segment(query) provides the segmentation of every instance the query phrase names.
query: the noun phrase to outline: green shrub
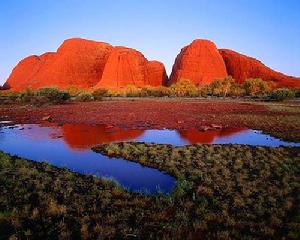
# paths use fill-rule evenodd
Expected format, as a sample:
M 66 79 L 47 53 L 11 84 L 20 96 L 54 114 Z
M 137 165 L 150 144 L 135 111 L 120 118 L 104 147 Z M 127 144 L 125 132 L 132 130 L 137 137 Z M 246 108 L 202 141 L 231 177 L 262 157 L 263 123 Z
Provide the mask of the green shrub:
M 256 79 L 248 79 L 244 82 L 243 86 L 245 90 L 246 95 L 251 96 L 262 96 L 267 94 L 271 92 L 272 88 L 272 83 L 270 82 L 265 81 L 259 78 L 254 78 Z
M 300 98 L 300 89 L 296 89 L 294 92 L 295 96 L 295 98 Z
M 280 88 L 275 90 L 270 93 L 270 98 L 274 100 L 281 101 L 288 99 L 291 99 L 295 97 L 295 93 L 291 90 L 287 88 Z
M 19 97 L 19 93 L 8 90 L 0 90 L 0 105 L 3 104 L 12 104 L 16 102 L 16 99 L 17 101 Z
M 229 76 L 224 79 L 217 80 L 210 84 L 210 86 L 212 90 L 212 94 L 215 96 L 219 96 L 226 97 L 230 92 L 231 87 L 234 82 L 233 78 L 230 76 Z
M 181 97 L 194 97 L 199 96 L 199 90 L 196 86 L 191 80 L 185 79 L 179 79 L 178 82 L 177 82 L 169 87 L 169 94 L 170 96 Z
M 94 90 L 92 93 L 92 94 L 95 100 L 102 100 L 102 98 L 108 95 L 108 90 L 103 88 L 101 88 Z
M 29 103 L 31 100 L 33 96 L 34 98 L 34 92 L 29 88 L 28 88 L 22 92 L 19 93 L 18 100 L 23 103 Z
M 35 93 L 35 96 L 38 97 L 44 101 L 48 99 L 49 102 L 52 103 L 61 103 L 69 99 L 70 99 L 70 95 L 68 92 L 60 90 L 56 88 L 50 87 L 45 87 L 47 88 L 42 88 L 38 89 Z
M 75 97 L 76 101 L 84 102 L 93 101 L 94 99 L 93 95 L 91 93 L 85 92 L 80 93 L 77 97 L 76 95 L 76 99 Z
M 168 88 L 163 86 L 155 87 L 147 86 L 143 88 L 142 87 L 141 94 L 139 94 L 143 97 L 161 97 L 168 96 L 169 94 Z

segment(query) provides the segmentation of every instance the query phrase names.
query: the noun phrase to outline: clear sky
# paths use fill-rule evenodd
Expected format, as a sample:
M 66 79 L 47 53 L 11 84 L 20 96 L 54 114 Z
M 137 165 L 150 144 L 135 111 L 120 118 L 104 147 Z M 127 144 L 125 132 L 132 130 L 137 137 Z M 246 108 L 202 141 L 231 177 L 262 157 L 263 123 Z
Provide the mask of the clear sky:
M 181 48 L 189 43 L 194 39 L 201 38 L 213 40 L 219 48 L 229 48 L 259 59 L 269 66 L 290 75 L 300 76 L 300 0 L 172 0 L 41 0 L 0 0 L 0 84 L 2 84 L 18 61 L 29 55 L 42 53 L 48 51 L 55 51 L 65 38 L 78 37 L 108 42 L 114 45 L 122 45 L 134 48 L 142 52 L 148 58 L 163 61 L 169 74 L 174 60 Z

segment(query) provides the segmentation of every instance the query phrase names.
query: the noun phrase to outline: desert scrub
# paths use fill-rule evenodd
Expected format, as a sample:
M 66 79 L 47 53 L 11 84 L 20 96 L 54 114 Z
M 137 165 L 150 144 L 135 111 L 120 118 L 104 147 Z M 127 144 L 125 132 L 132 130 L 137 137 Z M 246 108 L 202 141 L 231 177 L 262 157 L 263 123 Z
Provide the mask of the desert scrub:
M 210 239 L 221 239 L 225 238 L 240 239 L 256 238 L 263 239 L 274 239 L 287 237 L 293 239 L 299 238 L 299 233 L 297 229 L 300 214 L 298 206 L 299 182 L 298 176 L 300 172 L 300 149 L 288 147 L 271 148 L 267 147 L 257 147 L 242 145 L 192 145 L 181 147 L 174 147 L 170 145 L 163 145 L 139 143 L 116 143 L 96 147 L 92 150 L 105 154 L 109 151 L 109 156 L 121 157 L 160 169 L 178 178 L 177 186 L 168 200 L 175 214 L 171 222 L 178 227 L 184 229 L 188 226 L 191 236 L 195 237 L 200 236 Z
M 177 185 L 171 195 L 161 194 L 150 196 L 128 192 L 113 182 L 74 173 L 67 170 L 54 167 L 46 163 L 39 163 L 23 159 L 0 152 L 0 238 L 39 239 L 122 239 L 130 238 L 143 239 L 182 239 L 202 237 L 206 239 L 299 239 L 299 167 L 300 153 L 299 148 L 283 147 L 276 148 L 260 147 L 252 147 L 244 145 L 192 145 L 181 147 L 140 143 L 120 143 L 98 146 L 93 150 L 116 157 L 123 157 L 165 171 L 177 177 Z
M 126 238 L 127 235 L 147 236 L 152 234 L 147 224 L 155 226 L 157 217 L 155 212 L 155 208 L 151 203 L 151 198 L 143 195 L 131 193 L 122 189 L 117 185 L 110 181 L 103 180 L 90 176 L 86 176 L 74 173 L 67 170 L 54 167 L 46 163 L 39 163 L 10 156 L 0 151 L 0 239 L 7 239 L 11 238 L 24 239 L 79 239 L 83 238 L 92 239 L 105 239 Z M 153 227 L 154 233 L 156 229 L 162 231 L 162 226 Z M 60 236 L 68 236 L 64 238 Z
M 101 88 L 94 90 L 92 93 L 92 94 L 94 98 L 94 100 L 99 101 L 101 101 L 103 97 L 109 96 L 108 95 L 108 90 L 103 88 Z
M 77 101 L 82 102 L 86 102 L 93 101 L 94 99 L 93 95 L 91 93 L 87 92 L 82 92 L 76 96 L 75 99 Z
M 13 93 L 13 91 L 10 95 L 10 98 L 14 101 L 18 103 L 35 105 L 36 106 L 40 106 L 50 104 L 60 104 L 65 102 L 70 99 L 70 96 L 68 92 L 60 90 L 56 88 L 52 87 L 47 87 L 45 88 L 41 88 L 35 91 L 32 90 L 28 88 L 22 92 L 18 93 Z
M 176 83 L 171 85 L 168 90 L 169 90 L 169 96 L 176 97 L 196 97 L 200 95 L 199 93 L 199 89 L 197 87 L 191 80 L 185 79 L 179 79 Z
M 271 92 L 269 96 L 271 100 L 281 101 L 294 98 L 295 97 L 295 93 L 291 90 L 287 88 L 280 88 L 278 89 L 277 89 Z
M 57 103 L 55 104 L 62 103 L 70 99 L 70 95 L 68 92 L 60 90 L 56 88 L 50 87 L 46 88 L 41 88 L 36 91 L 34 95 L 37 97 L 44 97 L 48 102 L 53 103 Z
M 227 77 L 223 79 L 217 80 L 210 84 L 211 90 L 212 88 L 212 93 L 214 96 L 225 97 L 229 95 L 230 93 L 231 86 L 234 84 L 234 79 L 230 76 Z
M 265 96 L 270 93 L 273 87 L 273 84 L 274 83 L 265 81 L 259 78 L 256 78 L 252 79 L 247 79 L 243 84 L 243 86 L 245 90 L 246 95 L 254 97 L 260 97 Z

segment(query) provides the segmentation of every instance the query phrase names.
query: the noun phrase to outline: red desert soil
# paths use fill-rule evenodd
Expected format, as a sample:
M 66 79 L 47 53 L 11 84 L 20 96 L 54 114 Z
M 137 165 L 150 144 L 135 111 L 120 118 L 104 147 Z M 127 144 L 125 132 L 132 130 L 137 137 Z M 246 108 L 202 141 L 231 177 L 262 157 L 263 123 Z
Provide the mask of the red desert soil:
M 153 128 L 158 129 L 164 128 L 185 130 L 193 128 L 200 129 L 211 124 L 217 124 L 223 127 L 250 128 L 260 130 L 288 140 L 300 141 L 300 112 L 299 103 L 295 102 L 289 103 L 274 103 L 252 102 L 232 100 L 225 100 L 159 99 L 138 99 L 134 100 L 126 99 L 97 102 L 79 103 L 71 103 L 63 105 L 58 105 L 42 107 L 24 106 L 12 105 L 0 106 L 0 120 L 10 120 L 16 123 L 40 123 L 46 120 L 59 124 L 71 123 L 100 124 L 108 124 L 123 128 L 136 129 L 149 129 Z

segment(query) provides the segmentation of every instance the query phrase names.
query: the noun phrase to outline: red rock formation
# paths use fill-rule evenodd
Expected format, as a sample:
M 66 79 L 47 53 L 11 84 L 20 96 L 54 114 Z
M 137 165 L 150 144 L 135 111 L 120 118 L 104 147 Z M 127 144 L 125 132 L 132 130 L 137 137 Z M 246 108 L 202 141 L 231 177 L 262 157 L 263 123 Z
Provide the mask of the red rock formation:
M 125 87 L 128 85 L 134 85 L 138 87 L 142 87 L 146 85 L 155 86 L 162 85 L 166 80 L 166 74 L 164 66 L 160 63 L 155 61 L 149 61 L 139 52 L 133 49 L 128 48 L 124 47 L 115 47 L 109 57 L 104 69 L 103 73 L 102 78 L 96 86 L 96 88 L 116 88 L 114 89 Z
M 37 89 L 42 87 L 51 86 L 57 87 L 63 89 L 70 87 L 85 88 L 96 87 L 119 88 L 131 84 L 141 87 L 146 85 L 157 86 L 161 85 L 167 81 L 167 76 L 163 64 L 156 61 L 149 61 L 139 52 L 133 49 L 122 47 L 113 47 L 106 43 L 76 38 L 67 40 L 59 47 L 56 53 L 47 53 L 40 56 L 30 56 L 21 61 L 13 70 L 4 87 L 18 91 L 28 88 Z
M 155 86 L 167 85 L 168 79 L 164 65 L 161 62 L 157 61 L 150 61 L 146 64 L 145 75 L 146 76 L 145 83 L 146 85 Z
M 106 61 L 112 49 L 112 46 L 106 43 L 91 41 L 92 40 L 76 39 L 70 39 L 65 41 L 59 48 L 56 53 L 47 53 L 40 56 L 31 56 L 23 60 L 16 66 L 5 84 L 5 87 L 9 87 L 14 90 L 22 90 L 26 88 L 36 89 L 41 87 L 50 86 L 54 86 L 60 88 L 66 88 L 73 86 L 80 88 L 88 88 L 94 86 L 101 78 Z
M 210 83 L 217 79 L 222 79 L 226 77 L 227 73 L 225 65 L 221 55 L 219 54 L 218 50 L 213 42 L 206 40 L 194 40 L 191 44 L 183 48 L 176 58 L 175 62 L 173 66 L 172 73 L 170 77 L 169 85 L 176 82 L 181 78 L 188 79 L 192 81 L 198 85 L 205 85 Z
M 279 72 L 277 72 L 269 68 L 259 61 L 254 58 L 249 57 L 228 49 L 220 49 L 219 51 L 223 58 L 225 62 L 228 74 L 232 76 L 238 83 L 243 83 L 246 79 L 253 78 L 260 78 L 266 81 L 273 81 L 276 83 L 276 87 L 300 87 L 300 78 L 293 77 L 285 75 Z
M 3 87 L 8 89 L 11 88 L 14 90 L 20 90 L 28 88 L 33 80 L 33 78 L 39 70 L 42 64 L 43 60 L 38 56 L 30 56 L 20 61 L 18 64 L 13 70 L 11 74 L 6 82 Z

